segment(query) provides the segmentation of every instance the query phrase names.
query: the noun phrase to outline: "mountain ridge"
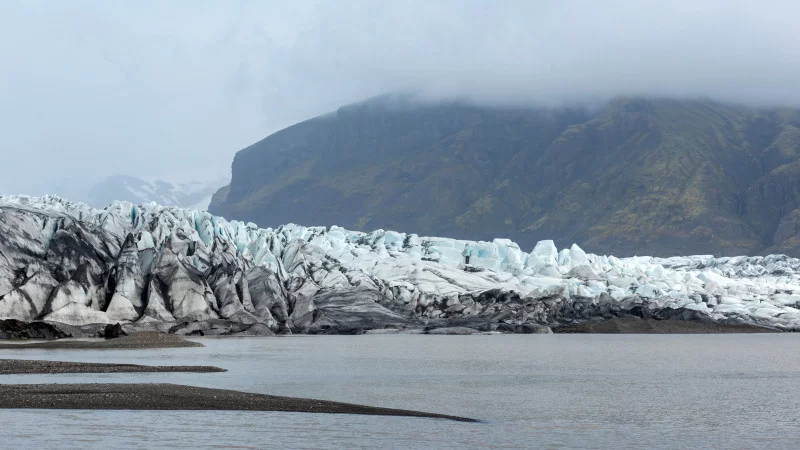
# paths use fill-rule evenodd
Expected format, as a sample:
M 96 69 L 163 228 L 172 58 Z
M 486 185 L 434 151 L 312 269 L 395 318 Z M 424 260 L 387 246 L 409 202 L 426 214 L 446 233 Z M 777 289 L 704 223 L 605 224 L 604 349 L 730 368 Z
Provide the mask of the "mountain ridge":
M 422 103 L 387 101 L 379 98 L 349 106 L 279 131 L 237 153 L 232 166 L 232 183 L 216 193 L 209 208 L 211 213 L 268 226 L 291 222 L 312 225 L 338 225 L 358 230 L 391 229 L 411 233 L 481 240 L 503 235 L 527 247 L 542 239 L 554 239 L 559 245 L 574 242 L 595 253 L 668 255 L 700 253 L 723 255 L 775 253 L 800 254 L 800 113 L 791 109 L 757 109 L 705 100 L 686 100 L 621 97 L 597 108 L 490 108 L 456 102 Z

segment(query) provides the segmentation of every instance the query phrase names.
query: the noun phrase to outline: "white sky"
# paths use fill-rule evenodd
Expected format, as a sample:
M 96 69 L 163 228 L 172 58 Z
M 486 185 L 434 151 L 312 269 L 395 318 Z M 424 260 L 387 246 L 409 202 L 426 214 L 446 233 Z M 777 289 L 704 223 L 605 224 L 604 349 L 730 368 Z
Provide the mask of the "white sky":
M 618 95 L 698 96 L 763 105 L 800 105 L 800 1 L 602 1 L 464 0 L 442 1 L 180 1 L 59 1 L 3 0 L 0 7 L 0 192 L 41 192 L 67 180 L 88 180 L 114 173 L 178 180 L 216 178 L 227 173 L 234 153 L 280 128 L 364 98 L 394 90 L 417 90 L 435 96 L 456 96 L 493 104 L 518 103 L 547 104 L 602 100 Z

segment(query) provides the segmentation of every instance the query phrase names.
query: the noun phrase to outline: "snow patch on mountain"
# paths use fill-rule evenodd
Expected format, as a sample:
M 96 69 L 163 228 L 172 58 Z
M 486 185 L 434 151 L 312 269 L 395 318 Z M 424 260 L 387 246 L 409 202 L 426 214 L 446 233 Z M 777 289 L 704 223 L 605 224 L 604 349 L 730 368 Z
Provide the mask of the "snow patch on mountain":
M 206 210 L 210 203 L 212 194 L 221 186 L 226 184 L 228 180 L 220 179 L 215 179 L 211 181 L 192 181 L 177 183 L 172 183 L 160 180 L 148 181 L 137 177 L 122 175 L 113 175 L 103 179 L 90 188 L 87 195 L 87 202 L 92 206 L 101 208 L 116 200 L 123 201 L 128 201 L 135 204 L 154 202 L 164 205 Z

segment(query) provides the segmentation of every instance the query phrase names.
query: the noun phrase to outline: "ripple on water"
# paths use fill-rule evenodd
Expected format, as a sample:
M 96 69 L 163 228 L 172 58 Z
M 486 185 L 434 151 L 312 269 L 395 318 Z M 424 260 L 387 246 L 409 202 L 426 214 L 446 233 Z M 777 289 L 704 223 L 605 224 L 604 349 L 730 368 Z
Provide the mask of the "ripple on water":
M 621 335 L 483 336 L 415 336 L 393 335 L 231 339 L 204 339 L 207 348 L 117 351 L 0 351 L 0 358 L 45 359 L 171 365 L 217 365 L 230 370 L 219 374 L 91 374 L 4 376 L 1 382 L 167 382 L 421 410 L 474 417 L 485 421 L 477 424 L 414 418 L 234 411 L 86 411 L 0 410 L 5 446 L 76 448 L 98 447 L 253 448 L 276 446 L 291 448 L 345 447 L 352 448 L 531 448 L 719 447 L 723 448 L 794 447 L 800 431 L 798 382 L 800 378 L 800 334 L 774 335 L 698 335 L 664 336 Z

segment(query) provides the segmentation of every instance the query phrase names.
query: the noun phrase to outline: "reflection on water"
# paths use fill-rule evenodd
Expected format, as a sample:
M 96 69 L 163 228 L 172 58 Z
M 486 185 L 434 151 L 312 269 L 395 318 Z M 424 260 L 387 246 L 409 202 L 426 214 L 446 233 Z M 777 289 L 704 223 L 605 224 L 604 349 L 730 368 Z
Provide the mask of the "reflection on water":
M 4 443 L 17 445 L 85 448 L 94 446 L 133 447 L 212 447 L 261 448 L 266 446 L 301 447 L 398 448 L 571 447 L 598 448 L 642 447 L 657 448 L 694 447 L 746 448 L 761 447 L 794 447 L 800 434 L 798 414 L 800 370 L 800 336 L 795 334 L 765 335 L 562 335 L 450 336 L 377 335 L 274 338 L 203 338 L 207 347 L 157 350 L 1 350 L 0 358 L 44 359 L 169 365 L 182 364 L 218 365 L 230 371 L 222 374 L 91 374 L 0 376 L 2 383 L 95 382 L 168 382 L 292 396 L 302 396 L 460 415 L 483 419 L 484 423 L 470 424 L 430 419 L 263 412 L 147 411 L 0 411 Z

